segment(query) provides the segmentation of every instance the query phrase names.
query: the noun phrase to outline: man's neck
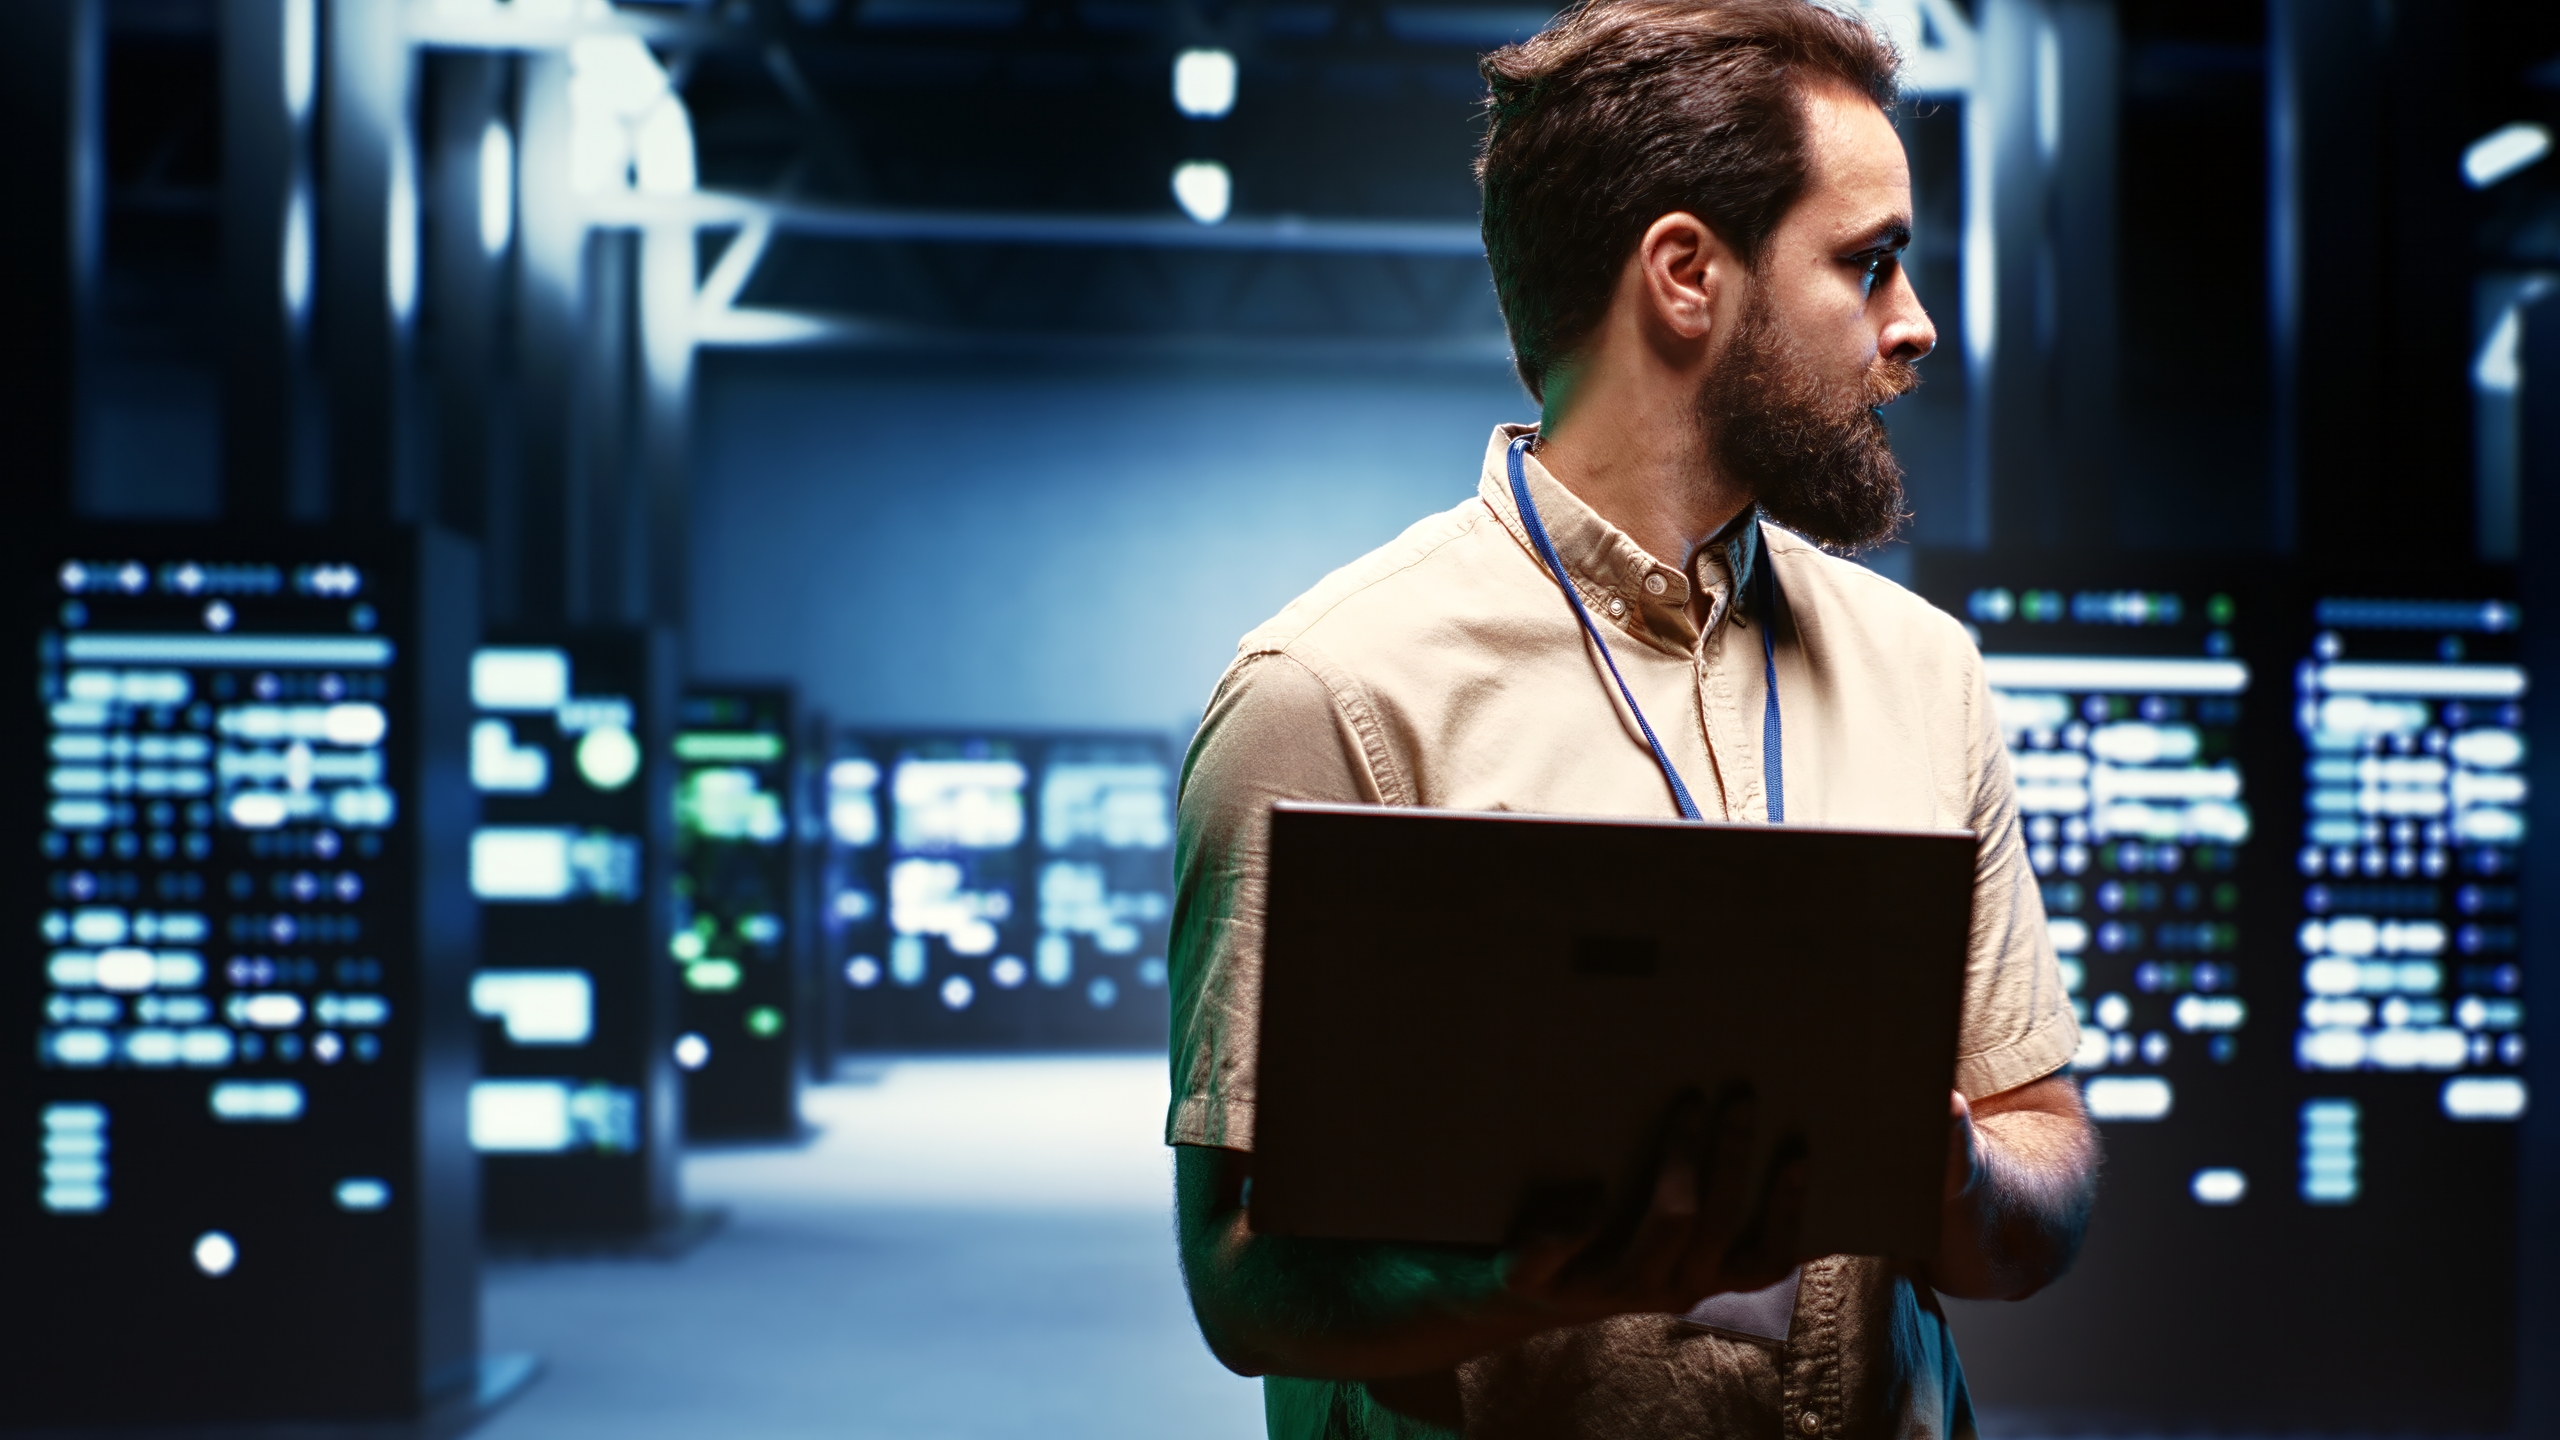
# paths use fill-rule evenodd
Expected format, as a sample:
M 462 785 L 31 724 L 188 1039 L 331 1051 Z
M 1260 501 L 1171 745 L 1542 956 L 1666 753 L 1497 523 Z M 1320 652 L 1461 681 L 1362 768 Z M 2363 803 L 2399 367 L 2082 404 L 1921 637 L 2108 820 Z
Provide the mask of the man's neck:
M 1694 412 L 1694 398 L 1684 395 L 1592 394 L 1585 390 L 1561 415 L 1550 405 L 1534 454 L 1553 477 L 1653 556 L 1690 574 L 1696 551 L 1724 529 L 1750 504 L 1750 497 L 1717 475 Z

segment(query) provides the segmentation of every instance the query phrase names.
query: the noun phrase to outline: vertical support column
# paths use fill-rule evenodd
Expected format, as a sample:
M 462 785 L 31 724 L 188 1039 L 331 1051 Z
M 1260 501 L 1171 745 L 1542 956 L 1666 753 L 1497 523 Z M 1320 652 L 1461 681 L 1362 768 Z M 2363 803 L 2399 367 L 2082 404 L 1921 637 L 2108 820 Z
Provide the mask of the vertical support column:
M 2477 512 L 2470 375 L 2476 201 L 2460 176 L 2469 107 L 2464 89 L 2466 5 L 2400 4 L 2381 8 L 2389 24 L 2380 46 L 2391 126 L 2384 157 L 2390 273 L 2390 330 L 2382 379 L 2390 421 L 2389 449 L 2377 504 L 2361 515 L 2372 531 L 2357 544 L 2400 544 L 2448 562 L 2477 556 Z
M 399 28 L 400 8 L 375 0 L 328 0 L 325 52 L 328 58 L 324 187 L 322 337 L 323 375 L 330 416 L 329 489 L 334 515 L 349 521 L 379 521 L 401 514 L 396 409 L 403 340 L 418 288 L 417 210 L 408 99 L 409 54 Z
M 2080 547 L 2107 545 L 2113 537 L 2118 374 L 2116 205 L 2120 46 L 2114 4 L 2109 0 L 2057 0 L 2052 18 L 2059 82 L 2059 147 L 2051 162 L 2051 225 L 2044 242 L 2054 278 L 2058 344 L 2051 358 L 2056 384 L 2051 472 L 2043 492 L 2052 498 L 2038 538 Z
M 583 322 L 576 351 L 577 426 L 570 455 L 567 563 L 571 621 L 581 624 L 620 625 L 637 622 L 638 527 L 633 498 L 631 428 L 633 379 L 634 235 L 622 229 L 589 229 L 584 238 Z
M 2059 150 L 2061 113 L 2058 41 L 2050 12 L 2042 0 L 1984 0 L 1978 11 L 1978 68 L 1967 113 L 1966 335 L 1973 404 L 1971 449 L 1975 476 L 1976 543 L 2030 544 L 2048 540 L 2044 500 L 2053 479 L 2051 428 L 2055 389 L 2052 360 L 2060 335 L 2054 258 L 2047 242 L 2050 170 Z
M 2398 554 L 2442 561 L 2469 557 L 2473 543 L 2466 380 L 2469 244 L 2458 181 L 2461 7 L 2334 5 L 2312 0 L 2271 0 L 2269 11 L 2270 287 L 2275 365 L 2277 534 L 2312 559 L 2349 560 L 2385 546 Z
M 493 436 L 491 409 L 500 265 L 513 243 L 515 143 L 500 107 L 506 67 L 502 56 L 454 51 L 433 57 L 431 76 L 434 122 L 430 169 L 437 225 L 426 284 L 434 316 L 435 409 L 438 437 L 435 517 L 445 526 L 468 536 L 485 537 L 490 531 Z
M 2560 693 L 2560 567 L 2532 560 L 2560 554 L 2560 292 L 2523 307 L 2520 395 L 2521 565 L 2518 578 L 2526 667 L 2533 688 L 2526 699 L 2528 826 L 2523 861 L 2523 950 L 2528 1001 L 2526 1067 L 2529 1103 L 2521 1125 L 2518 1354 L 2521 1385 L 2514 1434 L 2560 1434 L 2560 1374 L 2531 1358 L 2560 1349 L 2560 1237 L 2546 1219 L 2560 1207 L 2560 1010 L 2552 1003 L 2560 994 Z
M 233 519 L 282 520 L 290 507 L 297 427 L 295 393 L 313 285 L 314 218 L 303 144 L 316 99 L 318 70 L 317 0 L 222 0 L 224 356 L 223 471 L 225 510 Z
M 567 58 L 557 52 L 527 56 L 519 77 L 516 362 L 521 445 L 510 572 L 494 590 L 506 621 L 529 626 L 562 625 L 571 615 L 567 569 L 570 523 L 571 414 L 576 400 L 576 356 L 582 307 L 582 224 L 572 192 Z
M 82 320 L 92 288 L 98 241 L 97 151 L 99 71 L 98 0 L 21 0 L 0 14 L 0 106 L 11 140 L 0 148 L 0 169 L 13 212 L 0 231 L 0 252 L 11 281 L 0 289 L 0 344 L 8 357 L 9 385 L 0 388 L 0 448 L 18 479 L 13 489 L 20 515 L 53 520 L 69 514 L 77 478 L 77 380 Z
M 640 291 L 641 404 L 639 481 L 646 513 L 645 616 L 650 623 L 683 632 L 689 617 L 689 553 L 696 256 L 696 234 L 689 224 L 650 227 L 642 236 Z

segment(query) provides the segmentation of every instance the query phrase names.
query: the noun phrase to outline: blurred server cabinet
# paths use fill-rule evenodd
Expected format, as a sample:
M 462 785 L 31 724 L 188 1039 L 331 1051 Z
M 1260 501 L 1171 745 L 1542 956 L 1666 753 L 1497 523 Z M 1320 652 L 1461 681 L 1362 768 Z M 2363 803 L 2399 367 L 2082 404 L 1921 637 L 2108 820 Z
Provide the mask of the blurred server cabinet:
M 2018 786 L 2020 820 L 2083 1037 L 2071 1071 L 2107 1143 L 2099 1210 L 2079 1267 L 2025 1307 L 1957 1304 L 1949 1308 L 1990 1430 L 2012 1433 L 2328 1430 L 2505 1433 L 2515 1388 L 2516 1122 L 2525 1111 L 2519 931 L 2524 679 L 2511 577 L 2502 573 L 2325 575 L 2297 568 L 1923 554 L 1919 588 L 1974 631 Z M 2426 1326 L 2379 1326 L 2376 1315 L 2420 1315 Z
M 710 1140 L 789 1137 L 798 1131 L 799 1031 L 803 1023 L 796 955 L 798 870 L 792 811 L 797 778 L 791 691 L 779 687 L 689 691 L 674 736 L 676 866 L 670 951 L 681 982 L 673 1056 L 683 1073 L 686 1136 Z
M 482 1077 L 471 1090 L 471 1139 L 484 1160 L 485 1233 L 517 1242 L 637 1239 L 675 1223 L 679 1104 L 670 1055 L 673 985 L 666 962 L 670 787 L 667 729 L 673 707 L 671 646 L 661 632 L 630 629 L 515 636 L 482 647 L 471 658 L 469 764 L 484 816 L 471 838 L 470 885 L 483 906 L 484 948 L 469 998 L 479 1023 Z
M 838 1043 L 837 967 L 831 963 L 826 921 L 832 854 L 827 808 L 827 784 L 835 731 L 825 715 L 813 708 L 804 708 L 797 720 L 792 777 L 793 888 L 792 951 L 800 1018 L 793 1050 L 807 1082 L 824 1083 L 834 1076 Z
M 7 1107 L 17 1155 L 0 1277 L 17 1317 L 0 1414 L 11 1425 L 410 1417 L 472 1385 L 477 1339 L 476 1177 L 463 1126 L 472 1055 L 464 999 L 475 929 L 463 872 L 472 796 L 459 784 L 464 672 L 477 625 L 475 568 L 466 546 L 428 532 L 85 528 L 11 538 L 13 625 L 32 669 L 9 708 L 8 810 L 27 861 L 12 868 L 6 926 L 23 947 L 5 985 L 19 1028 Z
M 1159 1048 L 1168 1025 L 1165 955 L 1169 928 L 1174 760 L 1166 738 L 1150 734 L 847 733 L 839 735 L 826 774 L 827 863 L 824 902 L 840 1045 L 848 1050 Z

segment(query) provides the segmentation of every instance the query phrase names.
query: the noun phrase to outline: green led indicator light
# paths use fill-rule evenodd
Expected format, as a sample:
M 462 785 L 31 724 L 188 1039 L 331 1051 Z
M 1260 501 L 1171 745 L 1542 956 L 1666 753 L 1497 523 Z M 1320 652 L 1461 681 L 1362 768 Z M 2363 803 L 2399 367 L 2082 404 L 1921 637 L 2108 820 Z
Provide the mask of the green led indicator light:
M 697 731 L 679 733 L 674 740 L 675 755 L 679 760 L 691 763 L 770 763 L 782 759 L 784 743 L 782 736 L 770 733 Z
M 753 1035 L 760 1038 L 770 1038 L 780 1033 L 784 1026 L 784 1017 L 778 1009 L 770 1006 L 759 1006 L 751 1009 L 745 1014 L 745 1028 Z
M 701 991 L 728 991 L 737 988 L 742 978 L 742 970 L 736 962 L 725 959 L 708 959 L 691 964 L 685 970 L 685 981 L 690 988 Z

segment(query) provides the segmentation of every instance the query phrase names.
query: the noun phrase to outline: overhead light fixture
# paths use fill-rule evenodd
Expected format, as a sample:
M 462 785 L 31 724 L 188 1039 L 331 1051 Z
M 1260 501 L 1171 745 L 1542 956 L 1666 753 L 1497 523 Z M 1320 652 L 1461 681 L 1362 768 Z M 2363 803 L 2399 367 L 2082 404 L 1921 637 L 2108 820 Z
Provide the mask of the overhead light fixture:
M 387 199 L 386 278 L 388 306 L 396 324 L 405 328 L 414 317 L 419 285 L 419 214 L 415 160 L 405 135 L 394 136 L 389 193 Z
M 1173 100 L 1180 113 L 1191 119 L 1221 119 L 1232 111 L 1237 96 L 1238 68 L 1234 55 L 1225 49 L 1195 48 L 1181 51 L 1175 59 L 1173 75 Z
M 479 147 L 479 235 L 484 255 L 494 259 L 504 254 L 511 240 L 513 216 L 514 158 L 511 134 L 503 123 L 493 120 L 484 128 Z
M 2464 177 L 2472 188 L 2485 190 L 2544 158 L 2552 149 L 2552 133 L 2543 125 L 2530 122 L 2516 122 L 2500 127 L 2467 146 L 2461 160 Z
M 1178 205 L 1194 221 L 1203 225 L 1216 225 L 1228 216 L 1232 197 L 1232 180 L 1227 168 L 1217 161 L 1187 161 L 1178 166 L 1172 176 L 1171 187 Z
M 315 96 L 318 64 L 318 31 L 317 0 L 286 0 L 282 13 L 282 97 L 287 115 L 297 126 L 309 118 Z
M 280 290 L 288 325 L 299 332 L 309 317 L 313 277 L 314 249 L 312 202 L 308 184 L 298 180 L 289 193 L 282 242 Z

